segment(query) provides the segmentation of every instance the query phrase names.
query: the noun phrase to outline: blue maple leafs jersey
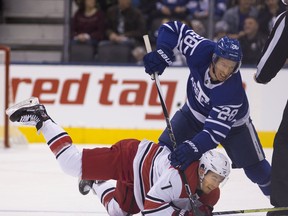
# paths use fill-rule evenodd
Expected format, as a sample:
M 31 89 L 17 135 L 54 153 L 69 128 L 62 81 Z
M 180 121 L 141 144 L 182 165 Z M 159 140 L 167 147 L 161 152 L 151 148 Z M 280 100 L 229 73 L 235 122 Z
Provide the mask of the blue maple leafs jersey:
M 159 29 L 159 34 L 157 40 L 157 46 L 161 45 L 172 49 L 177 48 L 186 58 L 190 73 L 187 83 L 187 103 L 192 113 L 198 120 L 204 124 L 204 129 L 191 140 L 195 143 L 206 143 L 209 147 L 214 147 L 225 139 L 231 128 L 242 125 L 249 120 L 249 106 L 246 94 L 242 84 L 241 75 L 239 71 L 235 73 L 224 82 L 216 83 L 211 81 L 209 73 L 209 68 L 212 62 L 212 56 L 217 43 L 202 37 L 196 33 L 186 25 L 180 22 L 174 21 L 162 25 Z

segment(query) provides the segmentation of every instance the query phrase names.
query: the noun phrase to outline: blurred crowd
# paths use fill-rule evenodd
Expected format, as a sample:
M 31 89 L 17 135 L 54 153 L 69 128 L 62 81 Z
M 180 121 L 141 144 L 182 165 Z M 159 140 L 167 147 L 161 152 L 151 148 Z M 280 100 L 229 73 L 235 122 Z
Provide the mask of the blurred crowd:
M 157 30 L 161 24 L 171 20 L 178 20 L 183 22 L 192 27 L 194 31 L 204 37 L 208 37 L 207 31 L 211 26 L 211 20 L 209 23 L 210 11 L 213 11 L 213 35 L 211 39 L 216 41 L 221 37 L 225 35 L 236 38 L 240 41 L 243 52 L 243 64 L 250 65 L 256 65 L 262 49 L 277 16 L 287 9 L 281 0 L 214 0 L 214 4 L 212 8 L 209 0 L 75 0 L 78 8 L 73 17 L 71 28 L 71 61 L 93 61 L 101 63 L 130 63 L 141 64 L 143 56 L 146 52 L 144 47 L 142 35 L 149 34 L 152 45 L 154 47 L 157 37 Z M 176 59 L 175 65 L 185 65 L 185 61 L 179 55 Z

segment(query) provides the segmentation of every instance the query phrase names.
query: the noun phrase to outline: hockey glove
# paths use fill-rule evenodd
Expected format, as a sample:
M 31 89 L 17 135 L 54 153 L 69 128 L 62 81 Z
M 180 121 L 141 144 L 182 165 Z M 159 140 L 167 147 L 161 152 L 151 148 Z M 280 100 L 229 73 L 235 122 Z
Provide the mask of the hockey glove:
M 185 141 L 174 149 L 174 150 L 169 156 L 170 161 L 172 166 L 181 170 L 185 170 L 192 162 L 199 160 L 202 155 L 202 151 L 201 150 L 197 145 L 193 143 L 189 140 L 187 140 Z
M 173 212 L 172 216 L 194 216 L 194 214 L 193 213 L 186 210 L 185 210 L 181 209 L 183 210 Z
M 160 75 L 163 73 L 166 67 L 171 65 L 175 58 L 173 51 L 167 47 L 163 46 L 159 46 L 156 50 L 149 53 L 144 56 L 143 60 L 145 68 L 145 72 L 151 75 L 157 72 L 159 76 Z
M 212 208 L 208 207 L 210 206 L 205 205 L 201 205 L 199 208 L 198 206 L 199 212 L 201 215 L 202 216 L 212 216 Z M 176 216 L 201 216 L 199 215 L 195 215 L 193 212 L 193 210 L 188 211 L 183 209 L 179 211 L 176 211 L 171 215 Z

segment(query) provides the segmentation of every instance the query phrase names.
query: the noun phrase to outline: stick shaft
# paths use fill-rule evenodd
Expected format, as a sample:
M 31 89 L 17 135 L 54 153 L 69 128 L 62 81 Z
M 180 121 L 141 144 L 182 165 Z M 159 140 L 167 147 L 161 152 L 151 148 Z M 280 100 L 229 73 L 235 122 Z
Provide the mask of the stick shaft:
M 159 97 L 163 112 L 165 118 L 166 124 L 171 142 L 173 143 L 173 148 L 176 148 L 176 140 L 173 131 L 169 115 L 166 104 L 164 99 L 163 94 L 160 83 L 159 78 L 157 73 L 154 73 L 153 76 L 150 77 L 155 80 L 155 82 Z M 148 34 L 143 36 L 143 37 L 147 53 L 152 52 L 152 49 Z
M 284 211 L 288 211 L 288 207 L 277 207 L 273 208 L 265 208 L 255 209 L 239 210 L 224 211 L 218 212 L 213 212 L 213 215 L 220 215 L 233 214 L 250 213 L 263 212 L 267 212 Z
M 149 36 L 148 35 L 144 35 L 143 37 L 146 49 L 147 53 L 153 52 L 152 51 L 152 49 L 151 44 L 149 38 Z
M 176 140 L 173 132 L 171 123 L 169 115 L 165 101 L 163 95 L 161 88 L 160 82 L 158 77 L 158 73 L 156 72 L 150 77 L 155 80 L 155 84 L 157 89 L 161 105 L 165 119 L 170 139 L 173 144 L 173 149 L 177 148 L 176 147 Z M 195 200 L 193 197 L 190 186 L 189 185 L 186 177 L 184 171 L 179 170 L 179 172 L 184 183 L 185 189 L 187 194 L 189 198 L 192 209 L 195 216 L 200 216 L 204 215 L 200 211 L 196 206 Z M 150 42 L 149 37 L 148 35 L 144 35 L 143 37 L 147 53 L 152 52 L 152 48 Z

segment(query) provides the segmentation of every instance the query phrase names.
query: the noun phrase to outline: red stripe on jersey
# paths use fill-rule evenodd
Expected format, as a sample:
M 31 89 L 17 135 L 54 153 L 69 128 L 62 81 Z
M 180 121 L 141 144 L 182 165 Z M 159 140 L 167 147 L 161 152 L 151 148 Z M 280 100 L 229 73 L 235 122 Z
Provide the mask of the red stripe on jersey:
M 159 146 L 157 144 L 153 144 L 150 149 L 148 153 L 147 153 L 144 161 L 143 164 L 141 172 L 143 185 L 144 185 L 144 191 L 146 195 L 150 189 L 151 185 L 154 182 L 150 182 L 151 174 L 153 172 L 152 168 L 153 169 L 152 163 L 155 157 L 157 150 L 159 150 Z
M 51 150 L 54 154 L 55 155 L 57 155 L 63 148 L 68 146 L 71 145 L 72 141 L 71 137 L 68 135 L 66 135 L 56 140 L 54 141 L 56 142 L 52 142 L 49 146 Z

